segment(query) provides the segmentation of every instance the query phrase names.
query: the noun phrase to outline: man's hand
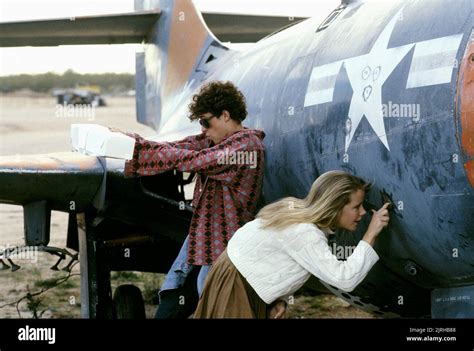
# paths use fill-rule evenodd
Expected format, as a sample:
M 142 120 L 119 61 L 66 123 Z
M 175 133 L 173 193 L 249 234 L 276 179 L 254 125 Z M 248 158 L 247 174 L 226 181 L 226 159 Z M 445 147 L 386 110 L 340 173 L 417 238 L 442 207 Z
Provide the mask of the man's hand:
M 281 319 L 286 318 L 286 314 L 287 304 L 284 300 L 278 300 L 273 303 L 272 303 L 269 315 L 270 320 L 271 319 Z

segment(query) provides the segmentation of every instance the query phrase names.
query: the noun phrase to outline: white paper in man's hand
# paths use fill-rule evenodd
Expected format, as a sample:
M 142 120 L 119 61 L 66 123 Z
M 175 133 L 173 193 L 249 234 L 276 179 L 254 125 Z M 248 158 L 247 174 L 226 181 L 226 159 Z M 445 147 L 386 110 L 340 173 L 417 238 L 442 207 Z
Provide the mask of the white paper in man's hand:
M 135 139 L 119 132 L 113 132 L 108 128 L 103 126 L 92 124 L 71 124 L 70 143 L 74 150 L 87 155 L 101 156 L 128 160 L 132 159 L 135 142 Z

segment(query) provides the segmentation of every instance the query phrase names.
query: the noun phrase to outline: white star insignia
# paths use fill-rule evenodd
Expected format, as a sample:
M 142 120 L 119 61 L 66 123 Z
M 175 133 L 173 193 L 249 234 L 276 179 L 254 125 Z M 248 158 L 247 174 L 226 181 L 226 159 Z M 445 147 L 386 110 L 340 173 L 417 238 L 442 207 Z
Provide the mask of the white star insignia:
M 387 139 L 383 117 L 382 100 L 382 86 L 397 66 L 412 48 L 416 44 L 411 44 L 389 49 L 387 49 L 388 43 L 395 25 L 399 18 L 402 10 L 400 10 L 392 19 L 379 36 L 368 54 L 344 60 L 344 64 L 353 92 L 348 114 L 349 119 L 346 124 L 348 131 L 345 142 L 346 153 L 357 129 L 361 121 L 363 116 L 365 116 L 373 130 L 388 150 L 390 150 Z

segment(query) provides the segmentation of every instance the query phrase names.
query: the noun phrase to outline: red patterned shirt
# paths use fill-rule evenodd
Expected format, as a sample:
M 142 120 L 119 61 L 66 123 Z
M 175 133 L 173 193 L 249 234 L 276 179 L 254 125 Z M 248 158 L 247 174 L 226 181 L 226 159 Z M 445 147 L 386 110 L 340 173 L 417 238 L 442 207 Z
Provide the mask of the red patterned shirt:
M 180 141 L 171 143 L 148 141 L 135 134 L 131 135 L 136 138 L 133 159 L 126 162 L 124 174 L 127 178 L 134 175 L 143 176 L 150 176 L 174 169 L 184 172 L 196 172 L 198 176 L 196 182 L 193 201 L 194 210 L 189 231 L 188 263 L 195 265 L 211 265 L 223 251 L 234 232 L 254 217 L 261 191 L 264 165 L 264 147 L 262 141 L 265 135 L 263 131 L 244 128 L 215 145 L 203 134 L 188 137 Z

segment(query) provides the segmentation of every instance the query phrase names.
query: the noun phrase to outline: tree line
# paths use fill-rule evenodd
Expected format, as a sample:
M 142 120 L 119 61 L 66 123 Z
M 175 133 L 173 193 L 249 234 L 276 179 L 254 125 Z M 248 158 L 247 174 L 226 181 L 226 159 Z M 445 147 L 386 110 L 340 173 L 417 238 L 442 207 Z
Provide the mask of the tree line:
M 121 74 L 110 73 L 98 74 L 81 74 L 77 73 L 72 70 L 68 70 L 62 75 L 50 72 L 36 75 L 25 74 L 0 77 L 0 92 L 5 93 L 12 92 L 24 89 L 28 89 L 37 92 L 41 92 L 48 93 L 55 89 L 64 89 L 73 88 L 80 85 L 98 85 L 103 93 L 120 93 L 135 89 L 135 76 L 132 74 L 121 73 Z

